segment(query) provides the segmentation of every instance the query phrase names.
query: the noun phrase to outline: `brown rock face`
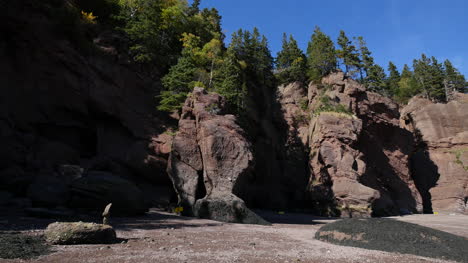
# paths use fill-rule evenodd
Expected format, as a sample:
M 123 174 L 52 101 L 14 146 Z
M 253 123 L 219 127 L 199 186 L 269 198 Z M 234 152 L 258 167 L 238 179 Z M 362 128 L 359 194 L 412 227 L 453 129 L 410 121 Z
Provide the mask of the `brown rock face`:
M 387 215 L 415 212 L 420 209 L 421 203 L 419 195 L 413 182 L 408 168 L 413 138 L 411 133 L 399 127 L 399 117 L 398 106 L 389 99 L 375 93 L 367 92 L 363 86 L 351 79 L 345 79 L 343 73 L 337 73 L 324 78 L 321 85 L 309 85 L 308 97 L 312 116 L 309 138 L 311 175 L 308 186 L 311 201 L 315 204 L 320 213 L 354 217 L 358 216 Z
M 174 139 L 169 160 L 168 171 L 179 198 L 179 204 L 183 206 L 186 214 L 223 221 L 245 223 L 262 223 L 263 221 L 249 210 L 241 199 L 234 195 L 238 191 L 242 191 L 242 183 L 253 167 L 253 156 L 250 149 L 250 145 L 244 136 L 243 130 L 235 122 L 235 117 L 231 115 L 222 115 L 224 108 L 224 99 L 217 94 L 208 94 L 203 88 L 195 88 L 190 98 L 186 99 L 179 125 L 179 130 Z
M 424 212 L 444 211 L 468 213 L 468 94 L 457 94 L 454 100 L 446 104 L 436 104 L 422 98 L 413 98 L 403 110 L 401 120 L 402 126 L 418 135 L 416 139 L 416 151 L 412 158 L 413 173 L 418 187 L 424 200 Z
M 147 184 L 165 185 L 167 190 L 172 188 L 165 172 L 169 150 L 165 149 L 172 138 L 164 136 L 166 118 L 155 111 L 154 89 L 150 79 L 141 75 L 128 61 L 120 60 L 118 56 L 108 55 L 97 52 L 90 55 L 74 41 L 70 41 L 67 36 L 59 31 L 53 18 L 31 1 L 20 0 L 8 6 L 3 17 L 0 30 L 4 36 L 0 40 L 0 76 L 2 91 L 0 95 L 0 165 L 0 185 L 5 186 L 19 196 L 27 196 L 32 199 L 34 205 L 43 206 L 65 205 L 69 193 L 65 192 L 54 195 L 62 197 L 52 201 L 36 197 L 42 193 L 33 190 L 45 184 L 52 189 L 58 189 L 65 180 L 57 169 L 60 165 L 72 164 L 81 166 L 86 169 L 104 171 Z M 15 171 L 13 178 L 10 171 Z

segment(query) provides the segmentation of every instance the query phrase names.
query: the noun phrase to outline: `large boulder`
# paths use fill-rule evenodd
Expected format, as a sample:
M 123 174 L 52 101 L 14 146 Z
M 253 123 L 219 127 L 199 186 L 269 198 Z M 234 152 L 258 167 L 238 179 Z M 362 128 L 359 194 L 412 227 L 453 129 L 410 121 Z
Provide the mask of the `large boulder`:
M 89 244 L 108 244 L 115 243 L 117 240 L 115 230 L 111 226 L 107 225 L 97 224 L 93 223 L 75 222 L 71 222 L 65 223 L 61 222 L 57 222 L 49 225 L 45 231 L 44 235 L 49 243 L 57 245 L 66 245 Z
M 253 213 L 247 209 L 241 200 L 235 196 L 236 192 L 242 189 L 242 182 L 251 170 L 253 157 L 250 149 L 250 145 L 244 136 L 243 130 L 236 123 L 234 115 L 222 115 L 224 108 L 224 99 L 217 94 L 207 92 L 201 88 L 195 88 L 191 96 L 187 99 L 183 108 L 182 116 L 179 122 L 179 130 L 173 141 L 172 150 L 169 160 L 168 172 L 172 180 L 179 198 L 179 204 L 184 207 L 184 212 L 189 215 L 196 215 L 217 220 L 233 222 L 255 223 L 259 221 L 249 219 Z M 217 213 L 216 208 L 222 209 Z
M 413 173 L 424 200 L 426 212 L 441 211 L 468 213 L 468 113 L 468 94 L 455 94 L 455 99 L 446 104 L 440 103 L 434 103 L 426 99 L 418 97 L 412 99 L 402 111 L 401 122 L 403 127 L 416 134 L 416 151 L 412 158 Z
M 102 212 L 108 203 L 112 203 L 112 215 L 136 215 L 144 213 L 148 210 L 148 205 L 141 190 L 132 182 L 123 178 L 106 172 L 90 171 L 81 178 L 73 182 L 71 186 L 71 199 L 69 205 L 74 208 L 89 211 L 93 211 Z

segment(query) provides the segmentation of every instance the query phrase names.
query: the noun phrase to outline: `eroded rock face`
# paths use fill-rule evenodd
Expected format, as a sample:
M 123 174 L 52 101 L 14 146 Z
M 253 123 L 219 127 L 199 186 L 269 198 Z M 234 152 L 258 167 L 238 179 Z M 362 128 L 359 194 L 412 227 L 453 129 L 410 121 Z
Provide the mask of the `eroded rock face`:
M 136 182 L 161 186 L 171 189 L 171 185 L 165 171 L 170 150 L 166 147 L 171 144 L 172 136 L 164 134 L 169 119 L 155 111 L 154 92 L 156 88 L 150 79 L 139 73 L 130 62 L 114 54 L 88 54 L 73 41 L 56 29 L 55 21 L 42 9 L 25 1 L 17 1 L 6 8 L 1 30 L 6 35 L 0 39 L 0 79 L 2 83 L 2 91 L 0 95 L 0 168 L 0 186 L 20 197 L 29 196 L 35 206 L 50 207 L 65 205 L 70 196 L 63 184 L 67 179 L 57 170 L 58 166 L 70 164 L 80 166 L 86 169 L 104 171 L 131 178 Z M 21 30 L 16 26 L 21 24 Z
M 441 211 L 468 213 L 468 94 L 457 94 L 454 100 L 446 104 L 434 103 L 424 98 L 413 98 L 402 111 L 401 122 L 403 127 L 416 134 L 416 151 L 412 158 L 413 173 L 419 189 L 423 197 L 426 212 Z
M 203 88 L 195 88 L 191 96 L 186 100 L 179 124 L 179 130 L 174 139 L 169 160 L 168 171 L 179 198 L 179 204 L 183 206 L 186 214 L 223 221 L 245 223 L 257 223 L 261 220 L 257 217 L 257 221 L 251 219 L 253 213 L 247 208 L 242 200 L 235 196 L 236 191 L 240 191 L 243 185 L 238 182 L 242 182 L 252 169 L 253 156 L 250 149 L 250 145 L 244 136 L 243 130 L 237 125 L 233 115 L 222 115 L 224 108 L 224 99 L 217 94 L 208 94 Z
M 323 79 L 322 85 L 309 85 L 308 96 L 312 119 L 309 128 L 310 165 L 311 175 L 308 186 L 311 201 L 321 213 L 353 217 L 357 216 L 386 215 L 402 214 L 412 212 L 416 212 L 421 209 L 421 199 L 412 179 L 409 169 L 409 155 L 412 149 L 412 134 L 399 127 L 399 115 L 398 106 L 389 99 L 375 93 L 367 92 L 363 86 L 351 79 L 345 79 L 343 73 L 335 73 Z

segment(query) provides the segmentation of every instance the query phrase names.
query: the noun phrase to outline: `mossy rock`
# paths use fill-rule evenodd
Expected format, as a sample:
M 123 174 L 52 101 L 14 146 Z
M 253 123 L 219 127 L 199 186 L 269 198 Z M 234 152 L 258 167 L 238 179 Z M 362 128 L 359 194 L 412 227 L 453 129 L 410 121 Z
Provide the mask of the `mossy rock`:
M 52 244 L 61 245 L 88 244 L 108 244 L 117 242 L 116 234 L 115 230 L 111 226 L 107 225 L 91 223 L 78 222 L 64 223 L 60 222 L 56 222 L 49 225 L 45 232 L 45 236 L 47 241 Z

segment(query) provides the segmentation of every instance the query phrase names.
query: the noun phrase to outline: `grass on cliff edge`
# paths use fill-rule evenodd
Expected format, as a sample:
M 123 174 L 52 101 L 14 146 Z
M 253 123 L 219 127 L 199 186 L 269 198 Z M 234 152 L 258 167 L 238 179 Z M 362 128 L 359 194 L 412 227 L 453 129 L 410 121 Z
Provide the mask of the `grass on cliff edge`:
M 468 239 L 448 233 L 422 226 L 390 219 L 370 218 L 372 219 L 346 219 L 325 225 L 316 233 L 315 238 L 324 241 L 339 245 L 357 247 L 361 248 L 406 254 L 411 254 L 419 256 L 464 262 L 468 262 Z
M 8 233 L 0 232 L 0 258 L 7 259 L 12 259 L 19 258 L 24 259 L 33 258 L 38 256 L 43 255 L 48 253 L 50 247 L 42 237 L 34 236 L 29 236 L 24 234 L 16 233 Z

